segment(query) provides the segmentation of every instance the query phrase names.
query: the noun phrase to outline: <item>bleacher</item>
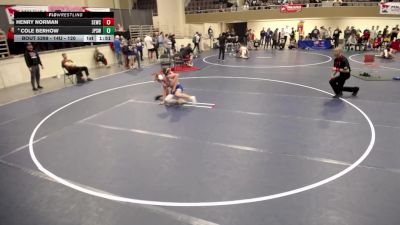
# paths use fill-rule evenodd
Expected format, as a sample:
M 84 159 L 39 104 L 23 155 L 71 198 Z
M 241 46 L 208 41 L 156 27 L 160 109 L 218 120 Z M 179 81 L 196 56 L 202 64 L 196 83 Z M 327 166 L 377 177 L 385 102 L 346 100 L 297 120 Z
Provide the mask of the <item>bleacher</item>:
M 222 6 L 224 8 L 226 8 L 227 4 L 232 5 L 234 5 L 236 1 L 228 1 L 210 0 L 191 0 L 187 6 L 185 7 L 185 11 L 191 11 L 209 9 L 218 9 Z
M 375 0 L 342 0 L 340 4 L 338 0 L 325 1 L 319 0 L 285 0 L 284 2 L 288 4 L 290 3 L 297 4 L 301 4 L 305 7 L 318 7 L 347 6 L 372 6 L 380 4 Z M 185 8 L 186 14 L 197 13 L 202 13 L 224 11 L 232 11 L 227 9 L 227 1 L 211 0 L 191 0 Z M 249 4 L 249 9 L 253 10 L 278 9 L 281 4 L 283 0 L 257 0 L 257 4 Z M 243 5 L 238 6 L 238 11 L 243 10 Z M 233 3 L 236 1 L 229 1 L 228 2 Z
M 137 0 L 137 8 L 140 9 L 149 9 L 153 10 L 153 14 L 157 15 L 158 11 L 157 10 L 157 0 Z

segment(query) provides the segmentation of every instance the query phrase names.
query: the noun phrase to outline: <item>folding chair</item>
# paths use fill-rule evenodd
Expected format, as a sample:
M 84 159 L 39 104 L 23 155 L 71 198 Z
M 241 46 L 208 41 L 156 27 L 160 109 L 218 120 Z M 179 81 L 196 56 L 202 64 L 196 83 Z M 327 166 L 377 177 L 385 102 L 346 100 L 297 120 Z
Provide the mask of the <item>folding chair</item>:
M 64 85 L 66 85 L 66 79 L 71 80 L 69 81 L 73 84 L 75 84 L 74 81 L 74 74 L 75 76 L 75 80 L 77 79 L 76 76 L 77 75 L 73 73 L 69 73 L 67 69 L 63 66 L 62 67 L 64 74 Z
M 176 53 L 173 55 L 173 58 L 174 66 L 178 66 L 178 65 L 182 68 L 185 63 L 180 54 Z
M 170 57 L 166 54 L 162 54 L 160 57 L 160 64 L 162 69 L 166 68 L 170 68 L 172 63 Z

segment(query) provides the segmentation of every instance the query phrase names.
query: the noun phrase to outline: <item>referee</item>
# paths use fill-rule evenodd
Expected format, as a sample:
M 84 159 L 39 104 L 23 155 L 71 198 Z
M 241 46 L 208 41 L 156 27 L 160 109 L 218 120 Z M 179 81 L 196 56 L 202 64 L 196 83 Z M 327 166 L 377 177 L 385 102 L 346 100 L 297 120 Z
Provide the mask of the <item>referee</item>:
M 339 98 L 343 96 L 342 91 L 351 92 L 353 96 L 356 96 L 359 90 L 359 87 L 345 87 L 344 85 L 346 80 L 350 78 L 350 74 L 351 70 L 349 63 L 347 59 L 343 54 L 342 49 L 338 48 L 337 47 L 334 51 L 335 60 L 334 61 L 334 71 L 333 76 L 330 80 L 329 82 L 335 94 L 336 95 L 332 97 L 334 98 Z M 337 77 L 336 75 L 339 71 L 339 75 Z

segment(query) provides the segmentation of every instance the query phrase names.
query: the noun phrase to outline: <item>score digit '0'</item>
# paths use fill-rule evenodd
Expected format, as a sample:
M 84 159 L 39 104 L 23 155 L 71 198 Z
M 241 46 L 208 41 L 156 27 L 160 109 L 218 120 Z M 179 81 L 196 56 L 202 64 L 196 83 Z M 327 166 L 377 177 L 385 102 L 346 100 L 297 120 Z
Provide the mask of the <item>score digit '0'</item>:
M 103 26 L 114 26 L 114 18 L 103 18 Z

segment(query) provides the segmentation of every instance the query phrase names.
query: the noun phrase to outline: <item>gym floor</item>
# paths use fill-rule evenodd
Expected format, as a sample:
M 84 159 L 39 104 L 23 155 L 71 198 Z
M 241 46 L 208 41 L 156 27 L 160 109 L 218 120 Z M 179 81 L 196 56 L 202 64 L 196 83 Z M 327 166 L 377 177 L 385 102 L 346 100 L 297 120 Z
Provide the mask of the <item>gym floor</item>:
M 41 224 L 178 225 L 184 224 L 199 225 L 227 224 L 232 225 L 398 225 L 400 221 L 400 118 L 400 90 L 398 81 L 365 81 L 352 76 L 347 82 L 346 86 L 360 86 L 357 98 L 346 92 L 342 99 L 333 99 L 329 80 L 333 63 L 331 51 L 266 51 L 250 51 L 250 59 L 239 59 L 227 54 L 224 62 L 218 62 L 216 52 L 204 52 L 194 63 L 201 70 L 179 74 L 186 93 L 197 96 L 198 102 L 216 104 L 215 107 L 163 106 L 154 102 L 154 97 L 161 92 L 160 86 L 152 81 L 151 73 L 161 69 L 158 64 L 139 71 L 127 72 L 97 80 L 81 86 L 74 86 L 9 104 L 0 106 L 0 224 L 9 225 Z M 387 62 L 377 60 L 379 73 L 392 76 L 400 75 L 400 63 L 398 59 Z M 354 74 L 369 70 L 362 63 L 364 55 L 352 52 L 347 54 Z

